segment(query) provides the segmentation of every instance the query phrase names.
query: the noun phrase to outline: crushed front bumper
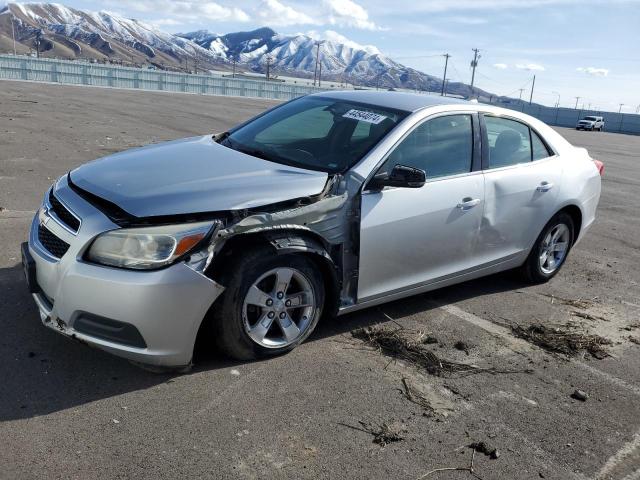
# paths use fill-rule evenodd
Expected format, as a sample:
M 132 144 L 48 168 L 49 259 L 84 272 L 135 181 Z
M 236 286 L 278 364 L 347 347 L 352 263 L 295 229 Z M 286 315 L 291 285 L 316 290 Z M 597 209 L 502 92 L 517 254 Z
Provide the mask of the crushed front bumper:
M 151 365 L 173 367 L 186 366 L 191 362 L 195 341 L 199 327 L 209 308 L 222 292 L 224 288 L 200 272 L 183 262 L 156 271 L 134 271 L 100 266 L 83 261 L 82 256 L 94 237 L 100 233 L 117 228 L 109 219 L 70 189 L 63 178 L 55 185 L 55 195 L 83 221 L 77 233 L 72 233 L 54 216 L 40 210 L 33 220 L 28 246 L 28 254 L 34 265 L 31 290 L 44 325 L 60 333 L 130 360 Z M 38 239 L 38 228 L 44 228 L 70 246 L 59 259 Z

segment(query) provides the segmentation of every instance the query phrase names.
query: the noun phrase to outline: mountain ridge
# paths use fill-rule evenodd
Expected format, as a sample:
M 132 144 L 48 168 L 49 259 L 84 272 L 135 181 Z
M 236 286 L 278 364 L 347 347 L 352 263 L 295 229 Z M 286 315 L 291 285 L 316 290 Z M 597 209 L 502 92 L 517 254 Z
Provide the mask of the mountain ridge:
M 313 78 L 317 53 L 316 38 L 305 34 L 283 35 L 267 26 L 245 32 L 234 32 L 221 35 L 204 30 L 177 34 L 167 33 L 147 22 L 127 18 L 107 11 L 93 12 L 67 7 L 58 3 L 8 3 L 0 11 L 0 52 L 13 52 L 12 35 L 15 30 L 16 50 L 23 54 L 35 50 L 39 39 L 39 49 L 42 55 L 73 59 L 77 58 L 135 65 L 152 65 L 157 68 L 186 71 L 220 68 L 227 69 L 235 62 L 242 68 L 258 73 L 265 73 L 268 61 L 271 74 L 307 78 Z M 361 46 L 347 40 L 325 39 L 320 49 L 319 61 L 323 80 L 360 86 L 393 89 L 400 88 L 431 91 L 440 91 L 442 82 L 440 78 L 400 64 L 371 46 Z M 448 82 L 447 92 L 465 97 L 477 96 L 489 98 L 489 93 L 458 82 Z

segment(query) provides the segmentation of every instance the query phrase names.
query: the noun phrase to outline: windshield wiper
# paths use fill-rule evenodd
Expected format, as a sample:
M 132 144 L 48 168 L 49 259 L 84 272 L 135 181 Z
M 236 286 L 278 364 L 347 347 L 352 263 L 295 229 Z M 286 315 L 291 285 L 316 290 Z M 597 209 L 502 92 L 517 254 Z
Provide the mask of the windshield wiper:
M 269 161 L 273 161 L 273 157 L 264 151 L 260 149 L 256 149 L 248 148 L 240 146 L 231 147 L 242 153 Z

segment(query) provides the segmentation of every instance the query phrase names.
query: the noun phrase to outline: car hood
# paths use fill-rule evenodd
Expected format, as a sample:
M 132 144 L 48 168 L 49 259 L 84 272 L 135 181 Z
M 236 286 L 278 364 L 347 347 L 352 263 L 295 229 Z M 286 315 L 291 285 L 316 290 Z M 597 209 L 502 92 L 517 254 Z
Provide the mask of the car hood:
M 159 216 L 233 210 L 251 208 L 317 194 L 323 190 L 328 177 L 327 173 L 291 167 L 257 158 L 220 145 L 209 136 L 204 136 L 168 142 L 126 151 L 105 157 L 86 164 L 72 171 L 70 177 L 73 183 L 80 188 L 115 204 L 130 214 L 139 217 Z

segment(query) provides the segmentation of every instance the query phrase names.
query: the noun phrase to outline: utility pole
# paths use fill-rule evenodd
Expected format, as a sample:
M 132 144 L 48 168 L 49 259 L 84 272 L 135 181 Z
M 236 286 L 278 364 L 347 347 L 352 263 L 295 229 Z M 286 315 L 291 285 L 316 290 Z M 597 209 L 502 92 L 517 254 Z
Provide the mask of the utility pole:
M 479 54 L 479 49 L 475 48 L 473 49 L 474 53 L 474 58 L 471 63 L 472 70 L 471 87 L 471 92 L 473 95 L 473 89 L 475 77 L 475 71 L 478 64 L 478 60 L 479 60 L 481 56 Z
M 266 58 L 266 78 L 268 82 L 270 79 L 270 68 L 272 57 L 269 55 L 267 55 Z
M 236 72 L 236 68 L 237 60 L 235 56 L 234 57 L 232 61 L 233 68 L 232 73 L 232 78 L 235 78 Z
M 578 103 L 578 102 L 581 97 L 577 96 L 579 97 L 575 97 L 576 101 L 574 109 L 577 109 Z
M 519 90 L 520 94 L 519 99 L 521 103 L 522 101 L 522 95 L 525 89 L 524 88 L 520 88 Z
M 445 62 L 444 73 L 442 83 L 441 96 L 445 96 L 445 88 L 447 71 L 448 61 L 451 55 L 447 53 L 443 55 L 445 58 Z
M 318 77 L 318 70 L 319 60 L 320 46 L 325 42 L 323 41 L 316 41 L 315 44 L 317 48 L 316 55 L 315 63 L 314 76 L 314 80 L 313 85 L 316 86 L 316 84 Z
M 532 104 L 532 100 L 534 91 L 536 77 L 534 74 L 533 78 L 531 90 L 529 104 L 530 105 Z
M 12 38 L 13 36 L 13 46 L 14 56 L 18 55 L 17 54 L 16 46 L 15 31 L 13 13 L 11 16 Z
M 37 57 L 39 60 L 40 56 L 40 46 L 42 31 L 40 30 L 39 29 L 36 33 L 36 49 Z
M 559 108 L 560 98 L 560 93 L 559 93 L 555 91 L 551 92 L 556 95 L 557 95 L 557 101 L 555 107 L 558 108 Z
M 317 63 L 319 64 L 318 73 L 318 87 L 321 87 L 321 83 L 322 69 L 322 62 L 320 61 Z
M 620 105 L 619 103 L 619 113 L 621 113 L 621 110 L 624 105 L 622 102 Z

